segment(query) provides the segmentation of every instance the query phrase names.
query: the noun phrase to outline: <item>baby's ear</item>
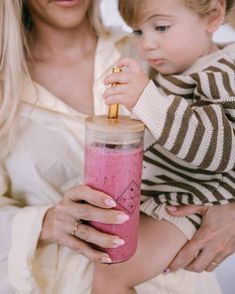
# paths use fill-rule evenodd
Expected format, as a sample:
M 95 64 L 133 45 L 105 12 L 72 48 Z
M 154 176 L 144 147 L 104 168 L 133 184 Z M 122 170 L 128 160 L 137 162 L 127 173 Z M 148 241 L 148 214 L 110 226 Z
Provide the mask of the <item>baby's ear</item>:
M 225 0 L 216 0 L 214 5 L 211 8 L 207 15 L 207 20 L 208 18 L 207 25 L 207 30 L 209 33 L 213 33 L 214 32 L 224 23 L 225 15 Z

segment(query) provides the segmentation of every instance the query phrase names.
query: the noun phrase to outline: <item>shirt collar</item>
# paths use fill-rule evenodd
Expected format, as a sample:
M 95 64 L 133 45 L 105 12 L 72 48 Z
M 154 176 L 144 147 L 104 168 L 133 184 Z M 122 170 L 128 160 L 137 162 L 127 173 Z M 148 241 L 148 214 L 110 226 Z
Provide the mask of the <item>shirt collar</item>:
M 122 43 L 126 36 L 128 32 L 124 32 L 118 35 L 104 35 L 99 37 L 95 55 L 94 80 L 94 85 L 97 85 L 98 83 L 102 83 L 104 76 L 109 72 L 111 67 L 114 66 L 117 61 L 121 56 L 121 53 L 118 48 L 119 43 Z M 22 98 L 23 102 L 48 110 L 55 112 L 63 113 L 74 116 L 86 116 L 74 109 L 65 103 L 55 96 L 45 88 L 37 83 L 25 77 L 23 85 L 23 94 Z M 95 100 L 100 99 L 100 95 L 96 95 L 94 94 L 94 106 L 97 102 Z

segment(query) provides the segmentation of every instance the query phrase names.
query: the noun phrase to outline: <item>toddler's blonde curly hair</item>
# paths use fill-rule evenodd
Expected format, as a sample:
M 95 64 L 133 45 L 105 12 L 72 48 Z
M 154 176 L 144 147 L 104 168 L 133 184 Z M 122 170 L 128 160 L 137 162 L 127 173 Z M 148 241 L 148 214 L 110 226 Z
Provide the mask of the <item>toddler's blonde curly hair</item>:
M 127 24 L 131 26 L 140 23 L 141 13 L 145 7 L 145 1 L 141 0 L 119 0 L 119 9 L 120 13 Z M 193 8 L 195 11 L 202 15 L 204 15 L 208 13 L 218 2 L 219 1 L 224 1 L 225 5 L 226 13 L 227 15 L 229 13 L 234 4 L 234 0 L 178 0 L 176 1 L 180 1 L 189 7 Z

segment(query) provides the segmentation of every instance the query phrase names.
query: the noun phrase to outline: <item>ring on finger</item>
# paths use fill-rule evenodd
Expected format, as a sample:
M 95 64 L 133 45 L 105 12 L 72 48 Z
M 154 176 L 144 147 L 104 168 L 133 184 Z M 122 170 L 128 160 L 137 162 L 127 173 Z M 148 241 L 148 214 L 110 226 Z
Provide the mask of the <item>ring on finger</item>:
M 76 235 L 75 234 L 80 224 L 82 224 L 82 220 L 81 219 L 77 219 L 74 223 L 73 225 L 72 234 L 72 235 Z
M 213 267 L 217 267 L 220 263 L 213 261 L 210 263 Z

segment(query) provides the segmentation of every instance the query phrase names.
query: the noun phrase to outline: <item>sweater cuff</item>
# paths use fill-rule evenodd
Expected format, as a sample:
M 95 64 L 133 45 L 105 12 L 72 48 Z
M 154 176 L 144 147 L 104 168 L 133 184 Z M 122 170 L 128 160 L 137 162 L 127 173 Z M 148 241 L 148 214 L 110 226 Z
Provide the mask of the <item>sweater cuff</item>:
M 37 286 L 32 274 L 31 263 L 34 257 L 37 246 L 37 244 L 41 231 L 43 219 L 46 212 L 51 206 L 30 207 L 22 208 L 13 219 L 11 231 L 11 247 L 10 247 L 8 260 L 9 278 L 10 282 L 16 293 L 31 293 L 35 294 L 40 293 Z
M 160 138 L 166 122 L 167 113 L 170 106 L 174 99 L 174 95 L 167 96 L 162 95 L 159 90 L 155 85 L 153 81 L 150 80 L 139 99 L 132 112 L 132 117 L 136 117 L 142 121 L 148 128 L 155 138 L 157 140 Z

